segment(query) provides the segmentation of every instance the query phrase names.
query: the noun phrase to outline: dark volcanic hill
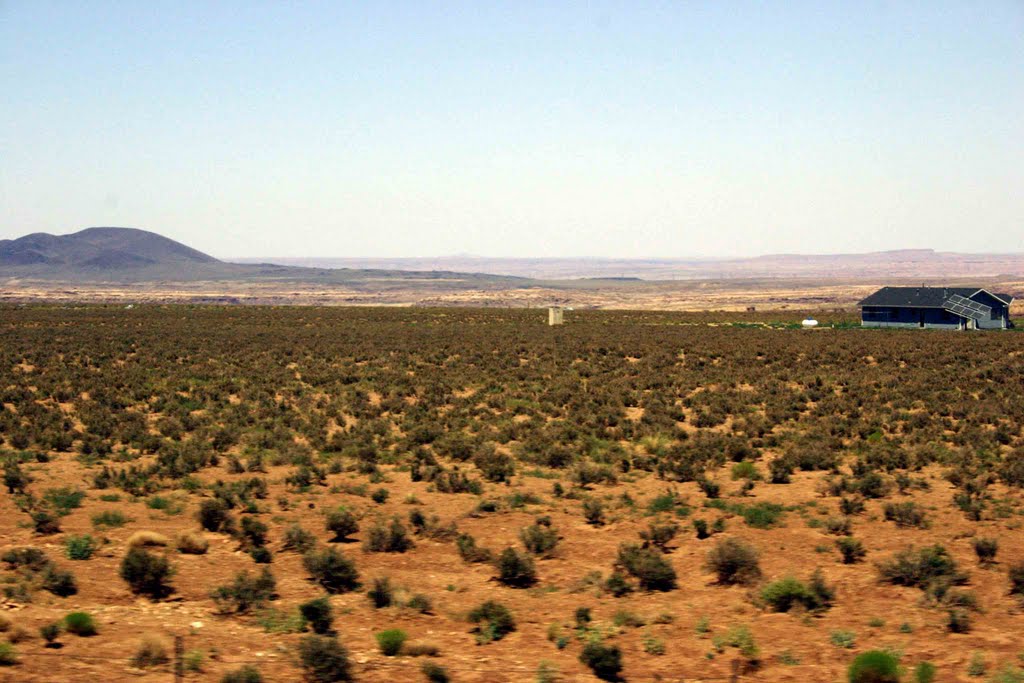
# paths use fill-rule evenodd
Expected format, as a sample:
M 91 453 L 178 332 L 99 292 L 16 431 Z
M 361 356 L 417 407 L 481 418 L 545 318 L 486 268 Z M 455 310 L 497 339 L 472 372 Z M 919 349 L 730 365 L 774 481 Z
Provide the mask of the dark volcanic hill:
M 398 270 L 306 267 L 262 263 L 250 264 L 227 263 L 185 245 L 152 232 L 132 228 L 94 227 L 66 235 L 35 233 L 12 240 L 0 240 L 0 278 L 70 283 L 108 282 L 113 283 L 182 282 L 222 280 L 264 282 L 270 281 L 333 284 L 363 284 L 368 287 L 386 289 L 389 285 L 413 281 L 421 283 L 428 289 L 441 283 L 448 288 L 505 286 L 512 282 L 525 282 L 521 278 L 440 271 L 415 272 Z
M 0 240 L 0 269 L 12 269 L 30 274 L 58 273 L 65 272 L 70 274 L 76 271 L 110 271 L 133 270 L 156 266 L 170 267 L 183 265 L 220 263 L 217 259 L 155 233 L 131 228 L 93 227 L 72 234 L 59 236 L 46 233 L 35 233 L 13 240 Z

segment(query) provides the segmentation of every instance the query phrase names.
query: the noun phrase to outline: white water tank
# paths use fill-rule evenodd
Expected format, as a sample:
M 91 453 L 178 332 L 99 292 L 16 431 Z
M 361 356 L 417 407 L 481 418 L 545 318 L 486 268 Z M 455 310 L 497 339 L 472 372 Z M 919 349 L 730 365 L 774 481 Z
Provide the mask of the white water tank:
M 818 321 L 812 318 L 807 318 L 802 321 L 803 328 L 814 328 L 818 326 Z

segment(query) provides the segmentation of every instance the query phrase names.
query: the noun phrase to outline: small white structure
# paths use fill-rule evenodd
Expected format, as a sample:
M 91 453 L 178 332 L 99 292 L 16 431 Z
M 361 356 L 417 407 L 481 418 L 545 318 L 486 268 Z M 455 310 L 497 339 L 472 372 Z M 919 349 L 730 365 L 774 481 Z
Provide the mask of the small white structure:
M 812 318 L 807 318 L 802 321 L 803 328 L 809 329 L 814 328 L 818 326 L 818 321 Z
M 562 325 L 563 323 L 563 317 L 564 309 L 560 307 L 548 307 L 548 322 L 549 326 Z

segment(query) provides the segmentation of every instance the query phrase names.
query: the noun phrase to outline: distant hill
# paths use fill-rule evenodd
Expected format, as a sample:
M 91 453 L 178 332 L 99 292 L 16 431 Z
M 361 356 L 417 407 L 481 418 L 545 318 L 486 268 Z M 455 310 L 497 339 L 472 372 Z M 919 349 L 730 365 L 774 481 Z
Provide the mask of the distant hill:
M 0 240 L 0 278 L 71 283 L 130 283 L 215 281 L 292 282 L 354 285 L 385 290 L 393 284 L 416 282 L 428 290 L 442 285 L 447 288 L 494 287 L 527 282 L 521 278 L 434 270 L 420 271 L 355 268 L 322 268 L 264 263 L 241 264 L 225 262 L 156 233 L 132 228 L 95 227 L 64 235 L 35 233 L 11 240 Z
M 138 270 L 156 266 L 165 267 L 199 264 L 220 264 L 219 260 L 185 245 L 152 232 L 130 228 L 94 227 L 66 235 L 54 235 L 46 233 L 36 233 L 12 240 L 0 240 L 0 267 L 4 272 L 9 268 L 26 274 L 97 273 Z

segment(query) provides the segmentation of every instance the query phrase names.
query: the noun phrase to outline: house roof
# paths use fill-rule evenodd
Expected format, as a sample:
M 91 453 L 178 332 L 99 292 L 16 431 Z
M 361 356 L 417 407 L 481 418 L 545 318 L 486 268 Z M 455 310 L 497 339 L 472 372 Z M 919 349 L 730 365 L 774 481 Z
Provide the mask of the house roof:
M 980 288 L 948 287 L 884 287 L 876 292 L 859 302 L 859 306 L 911 307 L 918 308 L 943 308 L 950 296 L 958 295 L 968 299 L 980 291 L 987 291 Z M 1013 299 L 1012 295 L 1000 294 L 992 294 L 997 298 L 1008 305 Z

